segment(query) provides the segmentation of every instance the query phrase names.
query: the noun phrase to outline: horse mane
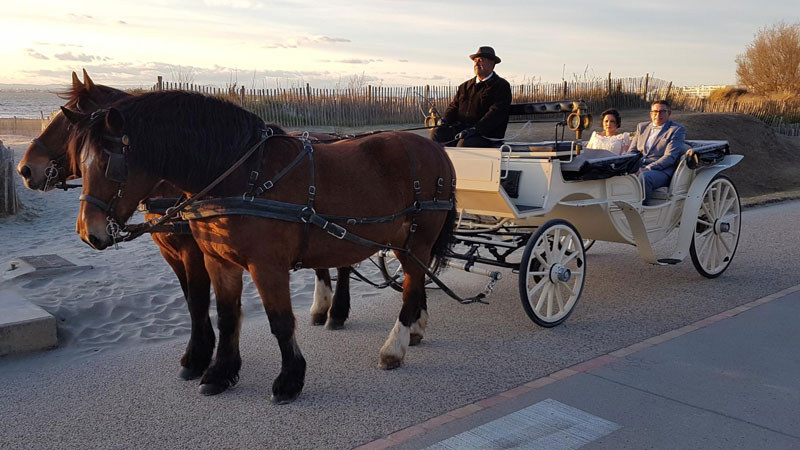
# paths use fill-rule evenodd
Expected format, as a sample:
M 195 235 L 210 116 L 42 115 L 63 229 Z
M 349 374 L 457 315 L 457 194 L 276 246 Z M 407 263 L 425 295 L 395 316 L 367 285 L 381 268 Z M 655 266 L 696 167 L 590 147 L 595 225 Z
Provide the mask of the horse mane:
M 159 91 L 121 99 L 110 106 L 118 110 L 125 120 L 123 132 L 130 138 L 130 146 L 127 155 L 129 165 L 139 167 L 156 176 L 182 181 L 189 189 L 200 189 L 231 166 L 248 150 L 261 139 L 262 131 L 271 128 L 274 134 L 286 134 L 279 126 L 266 124 L 256 115 L 229 101 L 197 93 L 181 91 Z M 79 161 L 83 139 L 90 139 L 92 143 L 88 150 L 95 158 L 103 149 L 103 137 L 106 114 L 96 114 L 79 125 L 73 135 L 70 151 L 73 161 Z
M 56 92 L 57 96 L 67 101 L 66 106 L 72 106 L 76 105 L 77 101 L 82 98 L 87 98 L 95 100 L 102 98 L 107 104 L 133 95 L 124 91 L 108 86 L 97 84 L 92 86 L 96 91 L 90 93 L 82 83 L 77 85 L 73 85 L 68 88 Z

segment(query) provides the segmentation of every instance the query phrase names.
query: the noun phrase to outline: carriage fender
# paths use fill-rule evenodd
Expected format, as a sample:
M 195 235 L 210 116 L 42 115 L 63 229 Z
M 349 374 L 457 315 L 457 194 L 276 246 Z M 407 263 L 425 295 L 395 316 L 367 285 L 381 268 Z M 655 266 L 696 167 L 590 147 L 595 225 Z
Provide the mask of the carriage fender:
M 671 259 L 682 261 L 688 255 L 695 228 L 698 211 L 702 202 L 702 198 L 706 188 L 714 177 L 720 172 L 737 164 L 743 159 L 743 155 L 727 155 L 717 164 L 710 167 L 699 169 L 691 185 L 684 202 L 679 229 L 676 247 Z

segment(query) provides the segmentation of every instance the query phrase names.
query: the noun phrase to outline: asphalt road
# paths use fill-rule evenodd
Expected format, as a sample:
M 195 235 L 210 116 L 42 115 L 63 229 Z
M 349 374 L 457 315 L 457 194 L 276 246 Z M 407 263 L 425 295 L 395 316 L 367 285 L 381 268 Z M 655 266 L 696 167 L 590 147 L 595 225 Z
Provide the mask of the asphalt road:
M 519 302 L 517 276 L 507 271 L 490 298 L 491 305 L 459 305 L 436 290 L 429 293 L 430 324 L 422 345 L 409 349 L 404 367 L 389 372 L 377 369 L 378 353 L 398 314 L 400 294 L 389 290 L 355 299 L 346 330 L 332 331 L 308 325 L 308 312 L 298 312 L 298 342 L 309 364 L 304 393 L 291 405 L 275 406 L 268 401 L 273 378 L 278 374 L 280 357 L 265 317 L 248 317 L 243 327 L 241 343 L 243 360 L 240 381 L 236 389 L 211 398 L 199 395 L 196 383 L 179 381 L 176 375 L 185 337 L 78 357 L 68 348 L 38 354 L 0 358 L 0 448 L 279 448 L 283 449 L 346 448 L 357 446 L 580 362 L 638 342 L 800 283 L 800 247 L 796 225 L 800 220 L 800 200 L 744 210 L 740 247 L 727 273 L 712 281 L 699 276 L 689 259 L 675 266 L 650 266 L 640 260 L 634 247 L 597 242 L 587 256 L 587 281 L 580 304 L 564 325 L 551 329 L 538 328 L 526 316 Z M 485 278 L 450 271 L 443 278 L 463 295 L 483 289 Z

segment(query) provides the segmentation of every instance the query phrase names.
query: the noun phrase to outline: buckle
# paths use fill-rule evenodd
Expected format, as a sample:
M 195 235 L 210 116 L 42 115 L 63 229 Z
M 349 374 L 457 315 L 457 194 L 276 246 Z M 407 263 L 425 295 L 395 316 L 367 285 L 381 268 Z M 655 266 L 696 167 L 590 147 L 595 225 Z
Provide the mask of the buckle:
M 347 233 L 347 230 L 340 226 L 334 223 L 326 221 L 322 228 L 330 234 L 338 239 L 343 239 Z

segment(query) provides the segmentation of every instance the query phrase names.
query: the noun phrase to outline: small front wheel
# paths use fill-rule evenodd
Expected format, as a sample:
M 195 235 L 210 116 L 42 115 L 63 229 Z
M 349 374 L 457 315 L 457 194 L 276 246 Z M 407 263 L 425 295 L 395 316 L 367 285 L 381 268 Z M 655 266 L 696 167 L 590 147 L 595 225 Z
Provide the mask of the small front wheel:
M 545 223 L 533 234 L 526 245 L 520 265 L 519 279 L 520 295 L 524 309 L 532 321 L 543 327 L 553 327 L 565 321 L 574 309 L 581 295 L 585 280 L 585 251 L 582 240 L 577 230 L 568 222 L 562 219 L 554 219 Z
M 717 175 L 711 181 L 705 190 L 696 221 L 695 229 L 690 247 L 690 256 L 695 267 L 700 274 L 708 278 L 715 278 L 721 275 L 727 268 L 732 260 L 738 245 L 741 223 L 741 208 L 738 193 L 730 179 L 722 175 Z

